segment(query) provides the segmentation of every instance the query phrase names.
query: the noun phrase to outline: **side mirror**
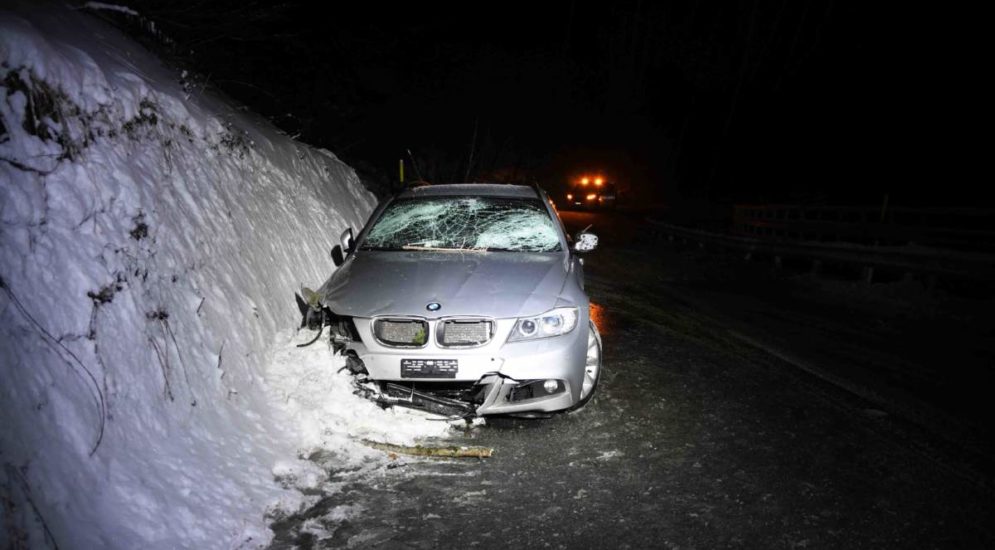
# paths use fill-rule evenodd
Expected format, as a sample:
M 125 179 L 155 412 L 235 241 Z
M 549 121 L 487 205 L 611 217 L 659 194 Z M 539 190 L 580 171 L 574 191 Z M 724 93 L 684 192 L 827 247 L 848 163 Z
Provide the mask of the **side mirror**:
M 340 236 L 340 242 L 342 250 L 347 254 L 351 253 L 355 244 L 353 234 L 351 228 L 347 228 Z
M 332 248 L 331 252 L 331 256 L 333 260 L 334 265 L 337 267 L 341 266 L 344 261 L 344 256 L 342 248 L 340 245 L 337 245 Z
M 598 246 L 598 239 L 597 235 L 590 233 L 582 232 L 577 235 L 573 247 L 573 251 L 577 253 L 584 253 L 592 251 Z

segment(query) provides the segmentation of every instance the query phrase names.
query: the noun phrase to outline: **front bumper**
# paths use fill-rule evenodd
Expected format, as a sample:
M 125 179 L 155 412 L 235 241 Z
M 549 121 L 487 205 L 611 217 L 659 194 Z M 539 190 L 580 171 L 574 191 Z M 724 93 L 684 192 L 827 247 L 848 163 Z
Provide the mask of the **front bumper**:
M 491 415 L 562 411 L 578 403 L 584 372 L 587 338 L 587 314 L 584 310 L 576 326 L 569 334 L 529 341 L 507 343 L 507 338 L 515 324 L 515 319 L 496 320 L 494 335 L 489 344 L 469 349 L 444 347 L 437 345 L 433 334 L 422 348 L 400 348 L 383 346 L 372 337 L 371 319 L 353 318 L 355 325 L 363 341 L 349 343 L 346 350 L 362 361 L 371 381 L 403 383 L 418 391 L 431 393 L 433 386 L 464 382 L 473 383 L 482 390 L 474 405 L 476 415 Z M 458 367 L 455 376 L 407 378 L 402 375 L 401 359 L 456 360 Z M 545 380 L 554 380 L 559 382 L 555 392 L 532 391 L 524 386 L 537 380 L 540 387 Z

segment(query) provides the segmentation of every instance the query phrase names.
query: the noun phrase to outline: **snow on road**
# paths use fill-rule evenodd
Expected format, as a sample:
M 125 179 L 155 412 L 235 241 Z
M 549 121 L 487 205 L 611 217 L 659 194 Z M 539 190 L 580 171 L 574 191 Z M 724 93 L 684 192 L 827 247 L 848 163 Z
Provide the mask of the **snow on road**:
M 421 439 L 445 437 L 451 425 L 439 417 L 408 409 L 396 407 L 384 410 L 371 401 L 353 394 L 352 375 L 341 369 L 346 363 L 341 356 L 333 355 L 326 338 L 308 347 L 298 348 L 297 344 L 307 342 L 311 336 L 306 330 L 296 336 L 291 330 L 277 334 L 273 359 L 266 371 L 266 384 L 278 406 L 287 417 L 287 423 L 299 431 L 301 455 L 318 457 L 319 462 L 330 462 L 340 469 L 369 471 L 385 466 L 385 454 L 363 445 L 362 440 L 410 445 Z M 285 474 L 294 475 L 287 466 L 281 466 Z
M 364 441 L 411 445 L 423 440 L 446 437 L 450 432 L 450 423 L 441 418 L 413 410 L 396 407 L 384 410 L 372 402 L 354 394 L 353 376 L 343 369 L 345 362 L 341 356 L 334 355 L 326 338 L 306 347 L 297 347 L 311 340 L 312 334 L 306 330 L 297 333 L 288 330 L 276 334 L 272 359 L 265 370 L 264 381 L 276 414 L 283 418 L 282 423 L 298 443 L 296 456 L 289 456 L 277 461 L 272 470 L 273 476 L 281 485 L 294 491 L 270 510 L 269 518 L 278 520 L 307 509 L 326 497 L 340 492 L 345 484 L 374 479 L 393 464 L 390 456 L 368 446 Z M 343 504 L 304 522 L 298 531 L 309 533 L 319 541 L 331 537 L 336 526 L 362 512 L 361 505 Z

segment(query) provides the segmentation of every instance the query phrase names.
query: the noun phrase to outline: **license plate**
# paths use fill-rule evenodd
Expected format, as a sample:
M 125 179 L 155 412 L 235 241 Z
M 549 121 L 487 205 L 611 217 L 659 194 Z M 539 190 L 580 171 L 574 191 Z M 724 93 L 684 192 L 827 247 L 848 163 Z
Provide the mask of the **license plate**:
M 454 359 L 401 359 L 401 378 L 455 378 L 458 368 L 458 360 Z

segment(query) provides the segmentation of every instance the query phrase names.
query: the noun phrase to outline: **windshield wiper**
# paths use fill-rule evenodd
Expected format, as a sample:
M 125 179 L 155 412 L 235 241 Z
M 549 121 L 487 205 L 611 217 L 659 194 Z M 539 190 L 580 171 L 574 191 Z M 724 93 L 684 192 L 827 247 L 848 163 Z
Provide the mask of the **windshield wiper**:
M 417 243 L 410 243 L 400 247 L 404 250 L 440 251 L 445 252 L 487 252 L 489 249 L 483 247 L 479 248 L 468 247 L 464 248 L 456 247 L 448 247 L 430 246 Z

